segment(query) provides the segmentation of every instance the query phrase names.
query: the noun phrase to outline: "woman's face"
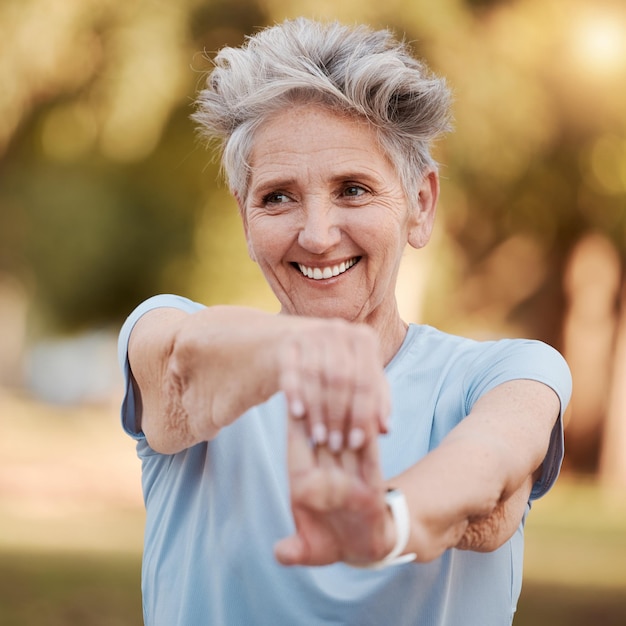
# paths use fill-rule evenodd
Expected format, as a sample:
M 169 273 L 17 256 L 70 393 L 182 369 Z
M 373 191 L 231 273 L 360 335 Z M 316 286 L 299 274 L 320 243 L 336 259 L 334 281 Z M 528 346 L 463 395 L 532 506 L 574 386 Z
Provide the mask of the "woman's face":
M 394 292 L 399 263 L 406 242 L 419 248 L 427 242 L 431 229 L 438 188 L 437 176 L 433 172 L 424 178 L 417 207 L 408 205 L 400 180 L 390 162 L 379 146 L 375 132 L 367 125 L 313 105 L 294 107 L 269 119 L 256 133 L 252 153 L 248 196 L 241 208 L 250 255 L 259 265 L 285 313 L 321 317 L 339 317 L 353 321 L 386 323 L 391 315 L 397 315 Z

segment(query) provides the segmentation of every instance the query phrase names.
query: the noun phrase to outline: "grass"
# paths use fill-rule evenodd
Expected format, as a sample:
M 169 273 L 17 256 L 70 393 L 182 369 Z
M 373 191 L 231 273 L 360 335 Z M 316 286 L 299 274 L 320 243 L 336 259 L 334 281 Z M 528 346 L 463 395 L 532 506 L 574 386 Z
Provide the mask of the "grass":
M 137 626 L 142 624 L 139 578 L 140 555 L 129 555 L 97 553 L 20 552 L 2 554 L 0 566 L 0 623 L 5 626 Z
M 0 558 L 0 626 L 138 626 L 142 624 L 140 589 L 140 566 L 144 516 L 140 488 L 140 466 L 131 440 L 122 433 L 114 407 L 65 408 L 45 406 L 0 390 Z
M 546 498 L 535 503 L 527 522 L 526 533 L 524 585 L 514 626 L 626 626 L 626 500 L 624 492 L 604 490 L 592 482 L 573 481 L 564 477 Z
M 0 392 L 0 611 L 1 626 L 141 626 L 140 571 L 143 513 L 139 487 L 140 469 L 132 443 L 120 431 L 114 408 L 51 409 Z M 626 626 L 626 493 L 608 493 L 593 483 L 576 481 L 564 477 L 549 495 L 535 504 L 527 522 L 526 539 L 525 580 L 514 626 Z
M 551 584 L 539 584 L 531 582 L 525 585 L 513 626 L 624 626 L 626 622 L 626 589 L 582 588 Z
M 606 490 L 591 482 L 575 482 L 563 477 L 553 491 L 542 501 L 537 502 L 528 519 L 526 532 L 525 573 L 528 580 L 546 584 L 553 582 L 572 587 L 619 589 L 626 595 L 626 500 L 624 492 Z

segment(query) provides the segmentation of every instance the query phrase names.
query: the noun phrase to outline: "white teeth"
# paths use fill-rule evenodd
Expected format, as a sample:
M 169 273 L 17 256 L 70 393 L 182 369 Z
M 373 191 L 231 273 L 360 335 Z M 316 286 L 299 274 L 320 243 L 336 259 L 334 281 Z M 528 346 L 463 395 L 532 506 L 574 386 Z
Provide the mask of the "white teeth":
M 353 258 L 345 262 L 341 262 L 339 265 L 329 266 L 322 268 L 317 267 L 313 268 L 298 263 L 298 266 L 303 275 L 316 280 L 326 279 L 337 276 L 343 273 L 354 265 L 358 259 L 357 258 Z

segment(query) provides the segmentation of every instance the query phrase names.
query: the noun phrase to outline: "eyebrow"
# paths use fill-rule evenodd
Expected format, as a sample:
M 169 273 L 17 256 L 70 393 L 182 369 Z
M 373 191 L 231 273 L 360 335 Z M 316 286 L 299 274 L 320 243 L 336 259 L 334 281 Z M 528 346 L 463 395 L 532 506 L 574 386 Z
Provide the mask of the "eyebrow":
M 383 181 L 381 176 L 363 171 L 353 170 L 347 170 L 334 175 L 330 178 L 330 182 L 334 184 L 350 181 L 358 182 L 359 181 L 370 184 L 379 184 Z M 265 180 L 261 179 L 258 183 L 254 185 L 255 192 L 263 192 L 273 190 L 287 189 L 298 184 L 296 177 L 276 178 L 269 177 Z

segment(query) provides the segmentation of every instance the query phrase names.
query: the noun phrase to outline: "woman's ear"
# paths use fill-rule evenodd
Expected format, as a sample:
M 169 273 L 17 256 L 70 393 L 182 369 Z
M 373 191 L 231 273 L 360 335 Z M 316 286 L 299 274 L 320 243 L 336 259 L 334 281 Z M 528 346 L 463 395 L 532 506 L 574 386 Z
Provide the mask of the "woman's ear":
M 423 178 L 420 184 L 418 192 L 417 205 L 412 208 L 409 227 L 408 242 L 411 246 L 417 249 L 424 247 L 429 241 L 433 228 L 437 203 L 439 195 L 439 178 L 436 170 L 430 170 Z
M 245 207 L 245 203 L 243 202 L 239 193 L 234 190 L 232 193 L 237 203 L 244 230 L 244 234 L 246 239 L 248 254 L 250 258 L 253 262 L 256 262 L 256 259 L 249 235 L 249 231 L 246 212 Z

